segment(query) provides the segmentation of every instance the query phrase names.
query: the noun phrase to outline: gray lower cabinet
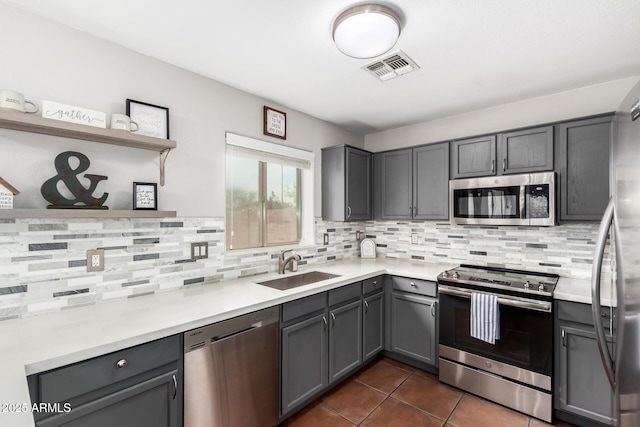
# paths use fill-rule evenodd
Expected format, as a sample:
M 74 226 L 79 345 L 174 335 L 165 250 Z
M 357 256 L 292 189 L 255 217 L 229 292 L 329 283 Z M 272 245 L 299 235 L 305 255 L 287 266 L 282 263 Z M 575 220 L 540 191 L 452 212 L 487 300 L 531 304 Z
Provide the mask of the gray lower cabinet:
M 355 221 L 368 220 L 372 218 L 372 156 L 370 152 L 344 145 L 322 149 L 322 216 L 324 220 L 337 221 Z
M 560 220 L 593 220 L 597 221 L 601 219 L 609 199 L 610 191 L 610 160 L 612 156 L 613 126 L 613 115 L 596 118 L 563 123 L 558 126 L 559 139 L 558 154 L 558 178 L 560 186 Z
M 378 219 L 423 220 L 448 219 L 449 143 L 445 142 L 406 149 L 374 154 L 374 217 Z
M 181 335 L 167 338 L 120 351 L 54 370 L 30 376 L 28 380 L 32 403 L 69 403 L 71 410 L 54 413 L 34 413 L 36 425 L 44 427 L 60 426 L 77 427 L 177 427 L 182 425 L 183 369 Z
M 339 288 L 286 303 L 282 307 L 281 350 L 281 414 L 285 415 L 297 409 L 325 390 L 328 385 L 340 380 L 357 369 L 362 363 L 362 282 L 357 282 Z
M 363 297 L 363 356 L 365 361 L 374 357 L 383 350 L 384 340 L 384 292 L 379 292 Z
M 435 308 L 436 300 L 428 297 L 394 292 L 392 296 L 392 339 L 392 351 L 435 366 L 437 362 L 436 345 L 436 321 Z
M 281 392 L 281 410 L 284 414 L 324 389 L 328 383 L 328 364 L 327 339 L 328 333 L 326 312 L 322 313 L 282 329 L 281 334 L 282 349 L 281 358 L 282 368 L 281 373 L 282 377 Z
M 331 383 L 341 378 L 361 365 L 363 360 L 362 355 L 362 304 L 360 298 L 359 300 L 335 308 L 330 310 L 329 315 L 330 320 L 329 335 L 329 382 Z
M 571 422 L 577 423 L 583 418 L 612 426 L 612 393 L 602 365 L 593 325 L 591 321 L 591 305 L 558 301 L 556 305 L 558 318 L 556 325 L 554 405 L 557 417 L 564 418 L 562 414 L 567 414 L 571 417 L 576 416 L 581 418 L 565 418 Z M 605 309 L 602 314 L 606 321 L 608 314 Z M 610 343 L 614 340 L 608 332 L 607 337 Z
M 394 352 L 421 362 L 437 367 L 437 298 L 437 285 L 433 282 L 402 277 L 392 276 L 391 280 L 392 286 L 390 310 L 391 308 L 390 331 L 390 351 Z

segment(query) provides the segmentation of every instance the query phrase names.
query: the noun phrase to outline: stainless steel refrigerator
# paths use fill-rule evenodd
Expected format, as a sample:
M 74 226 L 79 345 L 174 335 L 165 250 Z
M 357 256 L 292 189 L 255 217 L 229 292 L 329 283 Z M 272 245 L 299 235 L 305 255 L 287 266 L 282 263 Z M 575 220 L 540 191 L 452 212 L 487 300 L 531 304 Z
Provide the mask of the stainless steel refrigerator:
M 624 427 L 640 427 L 640 83 L 638 83 L 624 100 L 617 112 L 617 124 L 614 137 L 612 179 L 614 183 L 612 196 L 601 223 L 594 256 L 592 283 L 593 311 L 597 337 L 601 358 L 613 392 L 613 425 Z M 613 286 L 616 315 L 613 321 L 614 335 L 614 346 L 606 346 L 604 327 L 600 314 L 600 283 L 603 256 L 608 238 L 612 253 L 615 286 Z

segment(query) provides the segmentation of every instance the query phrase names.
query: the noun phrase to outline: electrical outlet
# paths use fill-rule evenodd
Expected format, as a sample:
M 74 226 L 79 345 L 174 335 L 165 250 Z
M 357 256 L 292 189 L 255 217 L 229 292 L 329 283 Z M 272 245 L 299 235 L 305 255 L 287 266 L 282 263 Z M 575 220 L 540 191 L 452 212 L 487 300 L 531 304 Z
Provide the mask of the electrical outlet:
M 324 233 L 323 236 L 323 243 L 324 245 L 328 245 L 329 243 L 329 235 L 328 233 Z
M 104 271 L 104 249 L 97 249 L 95 250 L 87 250 L 86 257 L 86 266 L 87 272 Z
M 412 233 L 411 236 L 411 244 L 418 244 L 418 234 L 416 233 Z
M 361 240 L 361 234 L 360 230 L 357 230 L 356 233 L 356 240 L 359 241 Z
M 208 242 L 195 242 L 191 243 L 191 258 L 192 260 L 209 258 L 208 257 Z

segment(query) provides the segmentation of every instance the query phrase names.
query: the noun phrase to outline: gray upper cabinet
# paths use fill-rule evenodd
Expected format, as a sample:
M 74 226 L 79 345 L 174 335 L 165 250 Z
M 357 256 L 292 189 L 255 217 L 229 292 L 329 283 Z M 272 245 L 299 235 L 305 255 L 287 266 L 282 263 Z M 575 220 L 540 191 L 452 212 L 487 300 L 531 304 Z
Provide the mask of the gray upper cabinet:
M 372 219 L 372 156 L 369 152 L 345 145 L 322 149 L 322 216 L 324 220 L 333 221 L 357 221 Z
M 380 219 L 411 219 L 412 215 L 412 149 L 405 149 L 381 153 L 377 155 L 379 159 L 380 170 L 373 171 L 380 177 L 375 181 L 379 182 L 380 188 L 377 192 L 380 196 L 380 213 L 376 216 Z
M 553 125 L 535 128 L 502 133 L 497 136 L 492 135 L 456 141 L 451 141 L 451 178 L 466 178 L 484 176 L 551 171 L 554 167 L 554 140 Z
M 448 219 L 449 143 L 432 144 L 409 149 L 397 150 L 376 154 L 374 161 L 375 168 L 374 172 L 375 176 L 374 185 L 376 198 L 374 215 L 376 219 L 419 220 Z
M 498 135 L 498 174 L 510 174 L 549 171 L 553 170 L 554 164 L 553 126 L 546 126 L 538 128 L 529 129 L 512 132 L 502 133 Z
M 559 124 L 558 171 L 560 186 L 560 220 L 600 220 L 605 210 L 610 194 L 610 164 L 613 135 L 613 116 L 602 117 Z
M 438 143 L 415 148 L 413 150 L 413 219 L 424 220 L 449 219 L 449 191 L 448 187 L 449 175 L 449 143 Z
M 32 402 L 59 403 L 68 402 L 72 408 L 71 412 L 33 414 L 37 426 L 92 426 L 101 427 L 134 425 L 142 427 L 177 427 L 182 425 L 183 371 L 182 346 L 182 335 L 176 335 L 43 373 L 33 375 L 28 378 Z
M 496 175 L 496 139 L 495 135 L 486 136 L 454 141 L 451 142 L 451 178 L 464 178 L 493 175 Z

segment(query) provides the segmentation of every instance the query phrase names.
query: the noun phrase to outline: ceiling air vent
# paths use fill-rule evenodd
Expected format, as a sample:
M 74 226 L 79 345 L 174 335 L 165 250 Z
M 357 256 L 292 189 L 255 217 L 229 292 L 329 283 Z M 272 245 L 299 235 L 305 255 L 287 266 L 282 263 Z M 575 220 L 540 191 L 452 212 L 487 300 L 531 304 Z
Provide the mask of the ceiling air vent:
M 399 76 L 421 68 L 403 52 L 398 50 L 386 57 L 375 61 L 362 67 L 365 71 L 382 81 L 386 81 Z

